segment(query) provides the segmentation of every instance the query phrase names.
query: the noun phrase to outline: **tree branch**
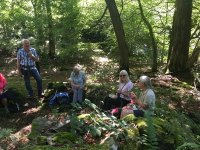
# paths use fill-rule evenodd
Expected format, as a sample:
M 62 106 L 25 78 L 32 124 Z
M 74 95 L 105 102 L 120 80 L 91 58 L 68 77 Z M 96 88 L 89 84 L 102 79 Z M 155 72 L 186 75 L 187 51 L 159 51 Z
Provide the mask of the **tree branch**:
M 101 21 L 105 15 L 107 10 L 107 6 L 106 6 L 102 15 L 96 22 L 96 23 L 91 26 L 90 29 L 91 29 L 97 26 Z

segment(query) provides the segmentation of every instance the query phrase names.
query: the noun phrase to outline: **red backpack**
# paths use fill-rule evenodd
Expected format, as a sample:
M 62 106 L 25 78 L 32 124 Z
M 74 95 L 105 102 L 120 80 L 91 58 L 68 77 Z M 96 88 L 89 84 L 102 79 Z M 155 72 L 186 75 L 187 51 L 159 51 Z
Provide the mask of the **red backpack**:
M 3 90 L 5 87 L 7 83 L 7 81 L 5 77 L 4 77 L 2 73 L 0 73 L 0 92 L 3 91 Z

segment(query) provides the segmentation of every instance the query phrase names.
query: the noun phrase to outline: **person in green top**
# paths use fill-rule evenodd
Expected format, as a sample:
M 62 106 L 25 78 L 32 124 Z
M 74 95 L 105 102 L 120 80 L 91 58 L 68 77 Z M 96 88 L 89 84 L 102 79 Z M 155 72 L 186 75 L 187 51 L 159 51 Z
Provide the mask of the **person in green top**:
M 131 93 L 131 97 L 135 99 L 135 104 L 129 104 L 122 109 L 121 116 L 120 118 L 122 118 L 128 115 L 133 113 L 136 117 L 143 117 L 145 113 L 152 115 L 154 114 L 155 104 L 156 99 L 154 91 L 153 92 L 151 81 L 149 77 L 144 75 L 141 75 L 137 84 L 141 91 L 138 99 L 134 93 Z

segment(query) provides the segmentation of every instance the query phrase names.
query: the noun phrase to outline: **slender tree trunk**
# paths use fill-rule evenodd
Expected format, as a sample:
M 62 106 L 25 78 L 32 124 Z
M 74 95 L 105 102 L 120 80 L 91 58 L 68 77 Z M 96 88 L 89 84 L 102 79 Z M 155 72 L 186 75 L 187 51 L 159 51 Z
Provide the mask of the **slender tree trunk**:
M 190 58 L 189 57 L 189 61 L 188 64 L 191 69 L 193 67 L 195 63 L 197 63 L 200 52 L 200 47 L 198 47 L 194 49 L 192 54 Z
M 176 8 L 174 15 L 173 25 L 172 30 L 172 39 L 171 43 L 172 43 L 171 49 L 171 53 L 168 55 L 170 56 L 169 61 L 169 71 L 173 73 L 171 74 L 177 75 L 190 74 L 190 69 L 188 65 L 187 65 L 189 53 L 189 46 L 191 30 L 191 25 L 192 5 L 192 0 L 176 0 L 175 8 Z
M 155 72 L 157 71 L 157 46 L 153 31 L 153 29 L 151 25 L 147 19 L 144 15 L 142 5 L 140 0 L 138 0 L 139 7 L 141 15 L 142 18 L 147 27 L 148 28 L 152 43 L 153 57 L 152 67 L 152 71 Z
M 189 58 L 188 64 L 191 69 L 194 65 L 194 64 L 198 62 L 198 60 L 200 52 L 200 38 L 198 38 L 194 49 L 191 56 Z M 197 27 L 197 28 L 191 37 L 193 37 L 193 35 L 195 35 L 199 27 L 199 30 L 200 28 L 199 24 Z M 200 31 L 199 32 L 198 34 L 197 32 L 197 37 L 199 37 L 200 35 Z
M 54 31 L 53 28 L 53 21 L 51 9 L 51 0 L 46 0 L 47 17 L 48 21 L 48 30 L 49 46 L 49 56 L 50 58 L 54 58 L 55 54 L 55 39 L 53 31 Z
M 117 40 L 120 53 L 120 70 L 124 70 L 123 69 L 128 71 L 129 73 L 129 49 L 125 39 L 125 35 L 122 22 L 116 5 L 115 0 L 105 0 L 110 14 L 111 18 L 115 33 Z

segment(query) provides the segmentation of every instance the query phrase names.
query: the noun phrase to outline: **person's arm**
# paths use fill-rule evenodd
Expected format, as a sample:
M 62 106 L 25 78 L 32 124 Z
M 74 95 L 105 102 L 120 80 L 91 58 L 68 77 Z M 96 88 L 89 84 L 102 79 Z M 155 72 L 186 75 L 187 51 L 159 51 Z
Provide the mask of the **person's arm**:
M 125 86 L 122 90 L 118 90 L 118 94 L 119 93 L 127 97 L 129 97 L 132 89 L 133 88 L 133 84 L 134 83 L 130 82 L 129 83 L 128 82 L 126 86 L 125 84 Z M 124 89 L 124 90 L 123 91 L 123 89 Z
M 80 85 L 74 83 L 72 79 L 71 81 L 71 86 L 77 88 L 81 87 L 80 86 Z
M 29 58 L 33 60 L 34 61 L 38 62 L 39 61 L 39 57 L 36 52 L 35 50 L 35 52 L 31 52 L 31 50 L 30 50 L 26 53 L 28 53 Z
M 130 95 L 130 91 L 126 91 L 122 92 L 122 91 L 119 93 L 127 97 Z
M 144 103 L 141 102 L 143 101 L 137 100 L 136 102 L 138 105 L 144 109 L 149 109 L 147 108 L 151 107 L 153 99 L 154 99 L 153 95 L 149 94 L 147 94 L 146 97 L 146 99 Z
M 137 100 L 135 101 L 137 105 L 144 109 L 147 109 L 148 107 L 148 105 L 143 103 L 139 100 Z
M 73 78 L 73 73 L 71 73 L 70 78 L 70 82 L 72 87 L 79 88 L 80 86 L 74 83 Z

